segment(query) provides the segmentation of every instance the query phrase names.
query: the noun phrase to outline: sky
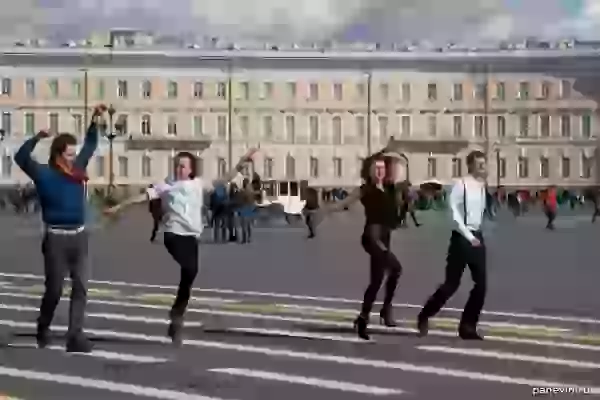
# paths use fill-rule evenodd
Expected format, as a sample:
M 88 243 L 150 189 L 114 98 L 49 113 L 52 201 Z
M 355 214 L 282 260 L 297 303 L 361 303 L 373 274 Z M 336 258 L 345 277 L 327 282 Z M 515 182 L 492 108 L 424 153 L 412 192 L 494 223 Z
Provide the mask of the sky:
M 217 0 L 2 0 L 11 5 L 0 12 L 0 36 L 21 39 L 36 37 L 56 37 L 62 40 L 86 37 L 90 32 L 118 27 L 137 28 L 177 35 L 189 34 L 232 38 L 255 38 L 267 41 L 296 41 L 346 40 L 392 42 L 423 40 L 466 43 L 490 40 L 516 39 L 531 36 L 553 39 L 568 37 L 600 38 L 600 0 Z

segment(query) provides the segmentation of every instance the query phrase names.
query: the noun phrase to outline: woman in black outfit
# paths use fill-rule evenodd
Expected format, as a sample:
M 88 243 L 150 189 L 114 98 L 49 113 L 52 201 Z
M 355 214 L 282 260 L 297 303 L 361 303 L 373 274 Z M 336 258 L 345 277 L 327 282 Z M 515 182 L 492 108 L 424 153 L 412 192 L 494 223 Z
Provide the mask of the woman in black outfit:
M 401 264 L 391 250 L 390 245 L 391 233 L 398 225 L 401 194 L 396 190 L 394 182 L 396 155 L 382 151 L 377 153 L 365 160 L 362 167 L 361 176 L 364 182 L 362 186 L 356 189 L 345 199 L 325 209 L 325 213 L 340 211 L 359 200 L 364 205 L 366 222 L 361 240 L 363 247 L 370 257 L 370 282 L 365 292 L 361 312 L 353 323 L 359 337 L 365 340 L 370 339 L 367 328 L 372 307 L 386 274 L 385 293 L 383 304 L 380 313 L 380 322 L 386 326 L 391 327 L 396 326 L 392 313 L 392 303 L 397 285 L 402 271 Z

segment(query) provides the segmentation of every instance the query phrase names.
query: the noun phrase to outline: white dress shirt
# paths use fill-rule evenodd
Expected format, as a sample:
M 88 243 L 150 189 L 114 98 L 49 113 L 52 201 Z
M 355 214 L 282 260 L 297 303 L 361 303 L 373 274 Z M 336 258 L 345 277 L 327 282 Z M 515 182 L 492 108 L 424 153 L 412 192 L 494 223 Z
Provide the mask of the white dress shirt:
M 467 240 L 472 241 L 475 237 L 472 232 L 480 230 L 486 205 L 486 192 L 484 183 L 477 180 L 470 176 L 468 176 L 455 182 L 452 188 L 449 201 L 453 220 L 456 224 L 457 229 Z

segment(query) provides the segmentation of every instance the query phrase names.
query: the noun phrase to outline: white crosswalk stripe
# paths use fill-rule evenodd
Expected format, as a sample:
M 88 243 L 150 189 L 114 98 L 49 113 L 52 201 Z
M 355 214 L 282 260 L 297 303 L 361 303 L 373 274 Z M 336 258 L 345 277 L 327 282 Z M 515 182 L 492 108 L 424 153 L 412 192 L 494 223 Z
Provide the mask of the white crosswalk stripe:
M 22 283 L 36 284 L 38 277 L 4 274 L 0 294 L 0 331 L 10 330 L 0 361 L 0 387 L 14 388 L 15 392 L 6 394 L 20 398 L 28 392 L 18 388 L 31 386 L 48 391 L 48 399 L 68 386 L 76 399 L 100 392 L 134 396 L 138 398 L 219 400 L 258 399 L 256 393 L 272 393 L 272 398 L 289 397 L 289 393 L 333 399 L 357 399 L 365 396 L 428 399 L 441 387 L 455 387 L 451 382 L 459 381 L 466 387 L 477 384 L 473 390 L 506 390 L 505 398 L 521 393 L 542 394 L 551 389 L 558 393 L 600 393 L 600 331 L 594 318 L 562 316 L 558 318 L 509 312 L 489 312 L 481 325 L 487 339 L 482 342 L 462 342 L 454 339 L 456 318 L 442 318 L 432 321 L 434 327 L 429 338 L 416 339 L 411 315 L 398 315 L 400 326 L 393 328 L 370 326 L 373 341 L 358 339 L 352 328 L 353 311 L 347 302 L 268 296 L 274 303 L 256 303 L 256 293 L 227 292 L 220 290 L 203 290 L 201 299 L 191 304 L 187 316 L 183 349 L 173 348 L 165 335 L 170 297 L 155 292 L 158 287 L 136 287 L 134 291 L 122 291 L 126 283 L 115 285 L 119 290 L 108 290 L 106 282 L 94 283 L 89 295 L 86 331 L 96 344 L 93 353 L 81 355 L 66 354 L 60 338 L 45 350 L 37 350 L 33 339 L 40 296 Z M 52 328 L 55 333 L 66 332 L 67 328 L 58 317 Z M 237 382 L 232 385 L 206 385 L 223 379 Z M 189 372 L 191 382 L 182 383 L 181 370 Z M 115 376 L 110 368 L 127 371 Z M 294 304 L 283 303 L 282 299 L 293 300 Z

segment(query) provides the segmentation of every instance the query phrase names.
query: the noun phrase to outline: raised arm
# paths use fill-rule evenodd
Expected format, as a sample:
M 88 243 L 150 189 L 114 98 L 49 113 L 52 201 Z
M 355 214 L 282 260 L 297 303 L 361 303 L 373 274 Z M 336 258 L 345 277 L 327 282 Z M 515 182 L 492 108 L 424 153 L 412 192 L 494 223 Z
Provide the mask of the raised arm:
M 74 163 L 76 167 L 83 169 L 87 168 L 89 161 L 98 147 L 99 138 L 98 137 L 98 121 L 102 113 L 106 111 L 106 107 L 103 105 L 99 105 L 94 110 L 90 124 L 86 132 L 82 148 L 76 158 Z
M 38 178 L 42 167 L 37 161 L 33 159 L 32 154 L 36 146 L 41 139 L 49 135 L 44 131 L 42 131 L 35 136 L 25 141 L 14 156 L 14 161 L 28 177 L 34 181 Z
M 238 173 L 242 171 L 246 163 L 252 161 L 252 156 L 259 150 L 255 149 L 251 149 L 243 156 L 239 160 L 232 170 L 231 170 L 224 176 L 218 179 L 215 183 L 219 182 L 223 183 L 227 183 L 234 179 Z
M 465 238 L 471 242 L 475 239 L 475 237 L 465 224 L 464 206 L 465 186 L 461 181 L 454 184 L 450 193 L 449 202 L 453 220 L 456 224 L 459 231 Z

